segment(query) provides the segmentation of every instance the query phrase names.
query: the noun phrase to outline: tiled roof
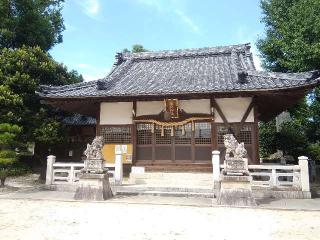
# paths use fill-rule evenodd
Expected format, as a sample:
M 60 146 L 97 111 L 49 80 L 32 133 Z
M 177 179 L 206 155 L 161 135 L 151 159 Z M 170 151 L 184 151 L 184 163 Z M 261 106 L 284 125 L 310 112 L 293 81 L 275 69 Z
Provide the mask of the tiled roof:
M 118 54 L 116 63 L 110 74 L 106 77 L 100 80 L 64 86 L 53 87 L 49 86 L 42 86 L 40 95 L 43 97 L 56 98 L 102 97 L 133 96 L 170 95 L 193 93 L 196 94 L 209 93 L 259 91 L 285 89 L 299 87 L 303 87 L 314 86 L 320 83 L 319 72 L 317 71 L 301 73 L 276 73 L 256 71 L 251 53 L 249 44 L 243 44 L 221 47 L 151 52 Z
M 96 125 L 96 119 L 92 117 L 79 114 L 76 113 L 71 116 L 64 118 L 63 121 L 66 125 L 78 125 L 76 126 L 83 125 Z

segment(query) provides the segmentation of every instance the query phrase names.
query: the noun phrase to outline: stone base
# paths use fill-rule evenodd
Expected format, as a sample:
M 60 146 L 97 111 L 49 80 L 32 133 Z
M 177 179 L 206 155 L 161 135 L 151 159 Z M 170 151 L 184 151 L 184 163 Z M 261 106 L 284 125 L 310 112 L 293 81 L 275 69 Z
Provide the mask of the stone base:
M 106 200 L 114 196 L 113 195 L 113 194 L 110 186 L 108 173 L 104 174 L 85 173 L 81 173 L 80 176 L 79 186 L 77 187 L 76 192 L 74 196 L 74 199 L 79 200 L 90 200 L 101 201 Z
M 256 206 L 256 203 L 252 193 L 251 184 L 252 177 L 250 176 L 228 176 L 222 175 L 221 178 L 219 195 L 218 196 L 217 202 L 219 205 L 242 206 Z

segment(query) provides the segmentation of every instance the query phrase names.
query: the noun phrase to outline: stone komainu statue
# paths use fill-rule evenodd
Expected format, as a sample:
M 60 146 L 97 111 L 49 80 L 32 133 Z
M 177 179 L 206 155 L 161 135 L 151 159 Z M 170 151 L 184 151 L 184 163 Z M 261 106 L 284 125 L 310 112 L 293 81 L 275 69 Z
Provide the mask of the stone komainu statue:
M 97 159 L 99 160 L 103 159 L 102 151 L 103 145 L 103 138 L 100 136 L 96 137 L 95 137 L 92 143 L 93 144 L 87 144 L 87 147 L 85 151 L 84 150 L 84 155 L 85 155 L 87 160 L 93 159 Z
M 226 148 L 226 150 L 225 159 L 229 159 L 231 158 L 238 159 L 242 159 L 246 157 L 247 156 L 247 152 L 245 148 L 244 147 L 244 143 L 239 143 L 232 134 L 228 134 L 224 135 L 224 144 Z

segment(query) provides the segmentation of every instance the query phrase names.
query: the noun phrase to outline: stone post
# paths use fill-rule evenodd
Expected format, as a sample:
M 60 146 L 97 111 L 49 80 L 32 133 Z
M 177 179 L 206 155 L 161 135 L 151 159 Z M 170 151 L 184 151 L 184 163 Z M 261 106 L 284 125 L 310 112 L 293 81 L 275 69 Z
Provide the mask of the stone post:
M 212 164 L 213 182 L 213 190 L 215 197 L 217 197 L 219 192 L 220 186 L 220 151 L 216 150 L 215 150 L 213 151 L 212 152 Z
M 212 152 L 212 161 L 213 175 L 213 179 L 214 189 L 217 189 L 219 183 L 220 173 L 220 151 L 216 150 L 215 150 L 213 151 Z
M 114 177 L 115 183 L 116 185 L 120 185 L 122 184 L 123 176 L 123 171 L 122 156 L 122 152 L 121 145 L 116 145 L 115 152 L 115 168 Z
M 276 170 L 274 167 L 271 172 L 271 177 L 270 182 L 272 187 L 277 187 L 278 180 L 276 172 Z
M 298 156 L 300 169 L 301 188 L 302 191 L 310 191 L 309 177 L 308 162 L 308 157 L 304 156 L 300 156 L 299 158 Z
M 53 182 L 53 164 L 54 164 L 56 160 L 56 156 L 52 155 L 49 155 L 47 158 L 47 162 L 46 179 L 46 185 L 51 185 Z

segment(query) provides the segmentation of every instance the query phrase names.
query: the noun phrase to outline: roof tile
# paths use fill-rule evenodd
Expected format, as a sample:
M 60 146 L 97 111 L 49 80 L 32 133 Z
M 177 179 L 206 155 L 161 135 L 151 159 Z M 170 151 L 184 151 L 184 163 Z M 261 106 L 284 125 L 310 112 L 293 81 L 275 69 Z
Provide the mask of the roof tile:
M 43 86 L 40 95 L 45 98 L 100 97 L 152 95 L 163 95 L 193 93 L 208 93 L 238 91 L 257 91 L 275 89 L 285 89 L 300 86 L 313 86 L 320 83 L 319 72 L 293 73 L 284 73 L 262 72 L 256 71 L 254 65 L 249 43 L 248 44 L 220 47 L 152 52 L 148 52 L 118 55 L 117 63 L 109 75 L 102 79 L 95 81 L 57 87 Z M 238 79 L 238 72 L 245 71 L 248 73 L 246 81 L 240 83 Z M 118 60 L 122 57 L 121 61 Z

